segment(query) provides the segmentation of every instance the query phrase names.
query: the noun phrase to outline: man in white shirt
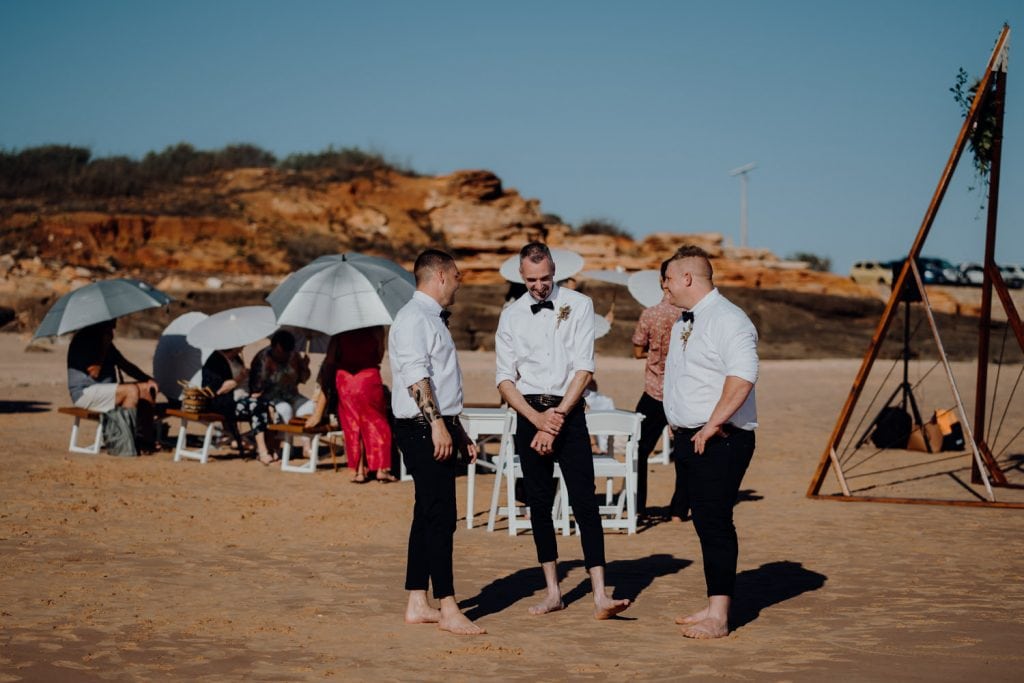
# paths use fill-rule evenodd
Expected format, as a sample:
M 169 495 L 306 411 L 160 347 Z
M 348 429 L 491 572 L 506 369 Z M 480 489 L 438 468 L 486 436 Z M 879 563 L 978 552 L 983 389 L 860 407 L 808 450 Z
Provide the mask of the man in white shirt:
M 554 464 L 558 461 L 580 531 L 586 567 L 590 575 L 594 594 L 596 619 L 607 619 L 629 607 L 629 600 L 614 600 L 605 594 L 603 531 L 595 498 L 593 459 L 581 397 L 594 372 L 594 318 L 592 301 L 584 295 L 554 284 L 555 265 L 547 245 L 532 241 L 520 251 L 520 272 L 528 292 L 505 308 L 501 315 L 496 336 L 496 384 L 503 399 L 518 413 L 515 442 L 523 472 L 534 540 L 546 583 L 545 599 L 528 611 L 536 616 L 564 608 L 557 575 L 557 548 L 551 513 L 555 493 Z
M 409 596 L 405 617 L 406 623 L 437 623 L 439 628 L 461 635 L 478 635 L 486 632 L 461 613 L 454 595 L 452 557 L 457 514 L 455 492 L 456 454 L 463 447 L 475 461 L 476 449 L 463 431 L 458 417 L 463 407 L 462 377 L 455 346 L 447 326 L 450 306 L 461 283 L 461 275 L 452 257 L 445 252 L 431 249 L 420 254 L 414 266 L 417 289 L 412 298 L 396 315 L 389 334 L 389 356 L 395 389 L 392 393 L 392 406 L 396 421 L 394 435 L 415 485 L 415 503 L 408 545 L 406 584 Z M 441 609 L 431 607 L 426 596 L 429 584 Z
M 709 605 L 693 614 L 675 619 L 687 637 L 705 639 L 728 635 L 728 613 L 735 585 L 738 545 L 732 512 L 743 476 L 754 452 L 757 422 L 754 387 L 758 376 L 757 331 L 745 313 L 721 295 L 713 283 L 713 271 L 707 254 L 697 246 L 683 246 L 672 257 L 666 271 L 665 283 L 671 302 L 685 310 L 672 328 L 665 370 L 664 403 L 667 420 L 674 430 L 674 463 L 687 487 L 693 522 L 701 544 Z

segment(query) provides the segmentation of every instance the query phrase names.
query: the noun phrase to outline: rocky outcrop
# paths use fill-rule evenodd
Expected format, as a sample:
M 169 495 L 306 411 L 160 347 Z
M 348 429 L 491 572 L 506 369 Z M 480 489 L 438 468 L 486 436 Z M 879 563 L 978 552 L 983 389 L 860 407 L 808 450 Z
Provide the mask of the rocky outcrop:
M 385 255 L 411 266 L 411 259 L 425 247 L 436 244 L 457 254 L 467 283 L 500 283 L 499 266 L 526 241 L 535 239 L 580 252 L 588 269 L 654 269 L 681 244 L 698 244 L 712 255 L 720 285 L 875 298 L 880 293 L 837 275 L 812 272 L 804 264 L 783 261 L 767 250 L 733 248 L 714 232 L 690 234 L 653 233 L 638 241 L 619 235 L 597 234 L 579 235 L 541 210 L 540 200 L 524 198 L 487 170 L 467 170 L 436 177 L 413 177 L 387 172 L 342 182 L 331 179 L 327 172 L 297 172 L 272 169 L 241 169 L 189 180 L 184 186 L 141 198 L 112 201 L 101 207 L 33 205 L 30 200 L 0 202 L 0 304 L 13 308 L 24 326 L 32 322 L 22 314 L 27 300 L 35 305 L 94 279 L 118 274 L 142 277 L 171 292 L 272 287 L 286 274 L 326 252 L 357 251 Z

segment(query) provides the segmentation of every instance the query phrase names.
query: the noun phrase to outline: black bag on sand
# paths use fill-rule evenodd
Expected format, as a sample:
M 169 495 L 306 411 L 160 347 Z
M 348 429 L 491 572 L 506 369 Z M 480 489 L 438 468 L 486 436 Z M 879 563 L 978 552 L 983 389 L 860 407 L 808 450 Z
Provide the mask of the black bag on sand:
M 874 430 L 870 437 L 873 444 L 878 448 L 894 448 L 905 449 L 909 439 L 912 427 L 912 417 L 903 409 L 892 405 L 883 409 L 876 418 Z

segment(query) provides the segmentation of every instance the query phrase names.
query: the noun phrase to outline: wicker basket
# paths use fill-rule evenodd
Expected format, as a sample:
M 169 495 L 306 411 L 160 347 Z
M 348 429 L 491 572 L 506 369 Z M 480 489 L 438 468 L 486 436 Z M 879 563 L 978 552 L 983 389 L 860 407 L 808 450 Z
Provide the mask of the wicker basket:
M 210 398 L 209 394 L 201 388 L 191 387 L 183 388 L 182 395 L 182 409 L 187 412 L 198 413 L 205 412 L 209 406 Z

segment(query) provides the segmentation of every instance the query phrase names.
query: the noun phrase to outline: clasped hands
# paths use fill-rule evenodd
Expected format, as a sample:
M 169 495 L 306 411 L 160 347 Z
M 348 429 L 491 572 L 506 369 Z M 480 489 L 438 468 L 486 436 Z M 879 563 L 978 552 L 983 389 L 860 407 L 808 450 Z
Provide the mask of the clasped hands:
M 531 422 L 538 428 L 530 446 L 540 455 L 551 455 L 554 441 L 564 424 L 565 414 L 556 408 L 550 408 L 537 414 L 537 419 Z

